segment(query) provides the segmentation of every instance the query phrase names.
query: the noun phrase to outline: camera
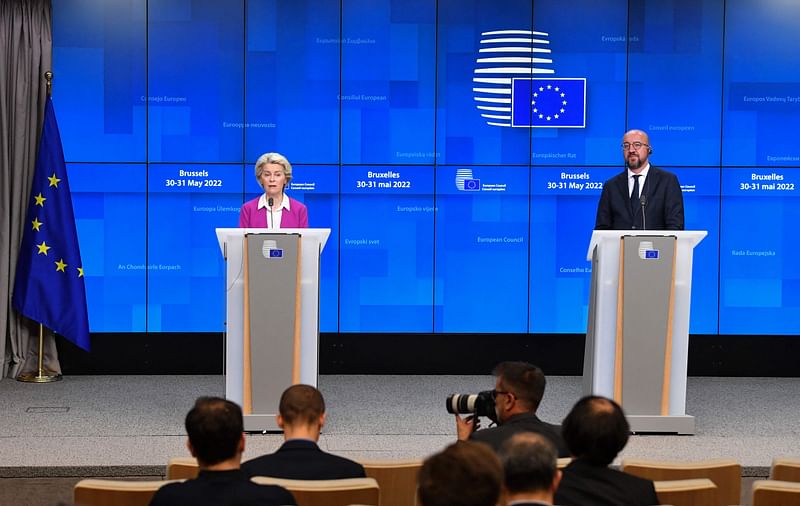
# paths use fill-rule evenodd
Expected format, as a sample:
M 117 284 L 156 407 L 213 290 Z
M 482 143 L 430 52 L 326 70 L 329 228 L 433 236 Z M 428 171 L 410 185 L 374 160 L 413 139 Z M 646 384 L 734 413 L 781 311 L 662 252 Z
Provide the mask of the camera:
M 455 414 L 473 414 L 476 416 L 482 416 L 487 417 L 494 422 L 497 423 L 493 391 L 492 390 L 482 391 L 476 394 L 451 394 L 446 399 L 446 409 L 448 413 Z

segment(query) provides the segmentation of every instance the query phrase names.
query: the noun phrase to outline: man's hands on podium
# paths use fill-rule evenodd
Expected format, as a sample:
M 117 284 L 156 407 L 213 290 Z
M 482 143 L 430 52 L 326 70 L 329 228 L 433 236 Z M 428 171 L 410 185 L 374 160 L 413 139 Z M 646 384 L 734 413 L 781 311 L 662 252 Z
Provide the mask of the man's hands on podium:
M 474 415 L 470 415 L 464 418 L 455 413 L 455 416 L 457 432 L 457 439 L 460 441 L 467 441 L 472 433 L 480 428 L 480 420 Z

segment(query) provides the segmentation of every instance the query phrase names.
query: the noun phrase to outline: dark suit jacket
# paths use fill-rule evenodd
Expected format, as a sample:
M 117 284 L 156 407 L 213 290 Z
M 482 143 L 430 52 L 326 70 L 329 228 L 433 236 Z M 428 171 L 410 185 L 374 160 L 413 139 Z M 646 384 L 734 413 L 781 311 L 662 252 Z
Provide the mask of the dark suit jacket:
M 150 502 L 150 506 L 181 506 L 185 505 L 200 506 L 271 506 L 296 505 L 295 500 L 291 493 L 279 486 L 254 484 L 240 469 L 230 471 L 201 471 L 196 479 L 165 485 L 158 490 Z
M 366 477 L 363 466 L 351 460 L 322 451 L 315 442 L 309 440 L 293 439 L 285 442 L 275 453 L 262 456 L 243 463 L 242 470 L 249 476 L 265 476 L 288 479 L 313 480 L 322 480 Z
M 504 423 L 496 427 L 475 431 L 471 435 L 469 440 L 483 442 L 490 445 L 495 451 L 499 450 L 503 443 L 517 433 L 526 432 L 531 432 L 538 433 L 549 439 L 556 447 L 559 457 L 566 457 L 570 456 L 569 451 L 561 436 L 561 427 L 541 421 L 534 413 L 522 413 L 513 416 Z
M 651 165 L 640 195 L 646 196 L 645 217 L 646 230 L 684 230 L 684 213 L 682 193 L 677 177 L 673 173 L 659 169 Z M 627 170 L 611 178 L 604 184 L 597 210 L 595 230 L 620 230 L 643 229 L 641 206 L 636 206 L 635 213 L 631 211 Z
M 597 466 L 580 459 L 576 459 L 563 470 L 563 476 L 555 495 L 554 504 L 566 506 L 582 506 L 586 505 L 601 506 L 647 506 L 660 504 L 652 481 L 641 478 L 603 466 Z

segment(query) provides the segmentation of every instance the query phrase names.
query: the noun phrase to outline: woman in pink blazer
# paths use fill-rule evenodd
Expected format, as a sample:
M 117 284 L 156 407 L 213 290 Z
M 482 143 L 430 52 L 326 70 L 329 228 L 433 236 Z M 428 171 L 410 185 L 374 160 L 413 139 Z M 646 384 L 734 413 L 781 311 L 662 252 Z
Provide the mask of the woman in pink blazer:
M 278 153 L 265 153 L 258 158 L 255 168 L 255 174 L 260 186 L 266 191 L 261 196 L 245 203 L 240 210 L 239 228 L 308 228 L 308 219 L 306 206 L 285 194 L 285 188 L 292 178 L 292 167 L 288 160 L 282 155 Z

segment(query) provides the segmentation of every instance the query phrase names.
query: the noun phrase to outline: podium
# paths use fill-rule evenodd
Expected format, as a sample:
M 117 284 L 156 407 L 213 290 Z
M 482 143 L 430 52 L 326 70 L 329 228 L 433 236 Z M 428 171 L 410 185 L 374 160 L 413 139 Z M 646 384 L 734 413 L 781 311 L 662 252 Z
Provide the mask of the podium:
M 584 363 L 583 388 L 585 393 L 613 398 L 624 407 L 632 432 L 694 434 L 695 418 L 686 414 L 686 393 L 693 248 L 707 235 L 705 231 L 597 230 L 592 235 L 587 257 L 592 263 L 591 287 Z
M 291 384 L 303 383 L 316 386 L 318 374 L 319 296 L 320 255 L 330 234 L 330 229 L 295 229 L 217 228 L 216 233 L 226 265 L 225 386 L 225 397 L 243 407 L 245 431 L 279 431 L 276 420 L 280 395 Z

